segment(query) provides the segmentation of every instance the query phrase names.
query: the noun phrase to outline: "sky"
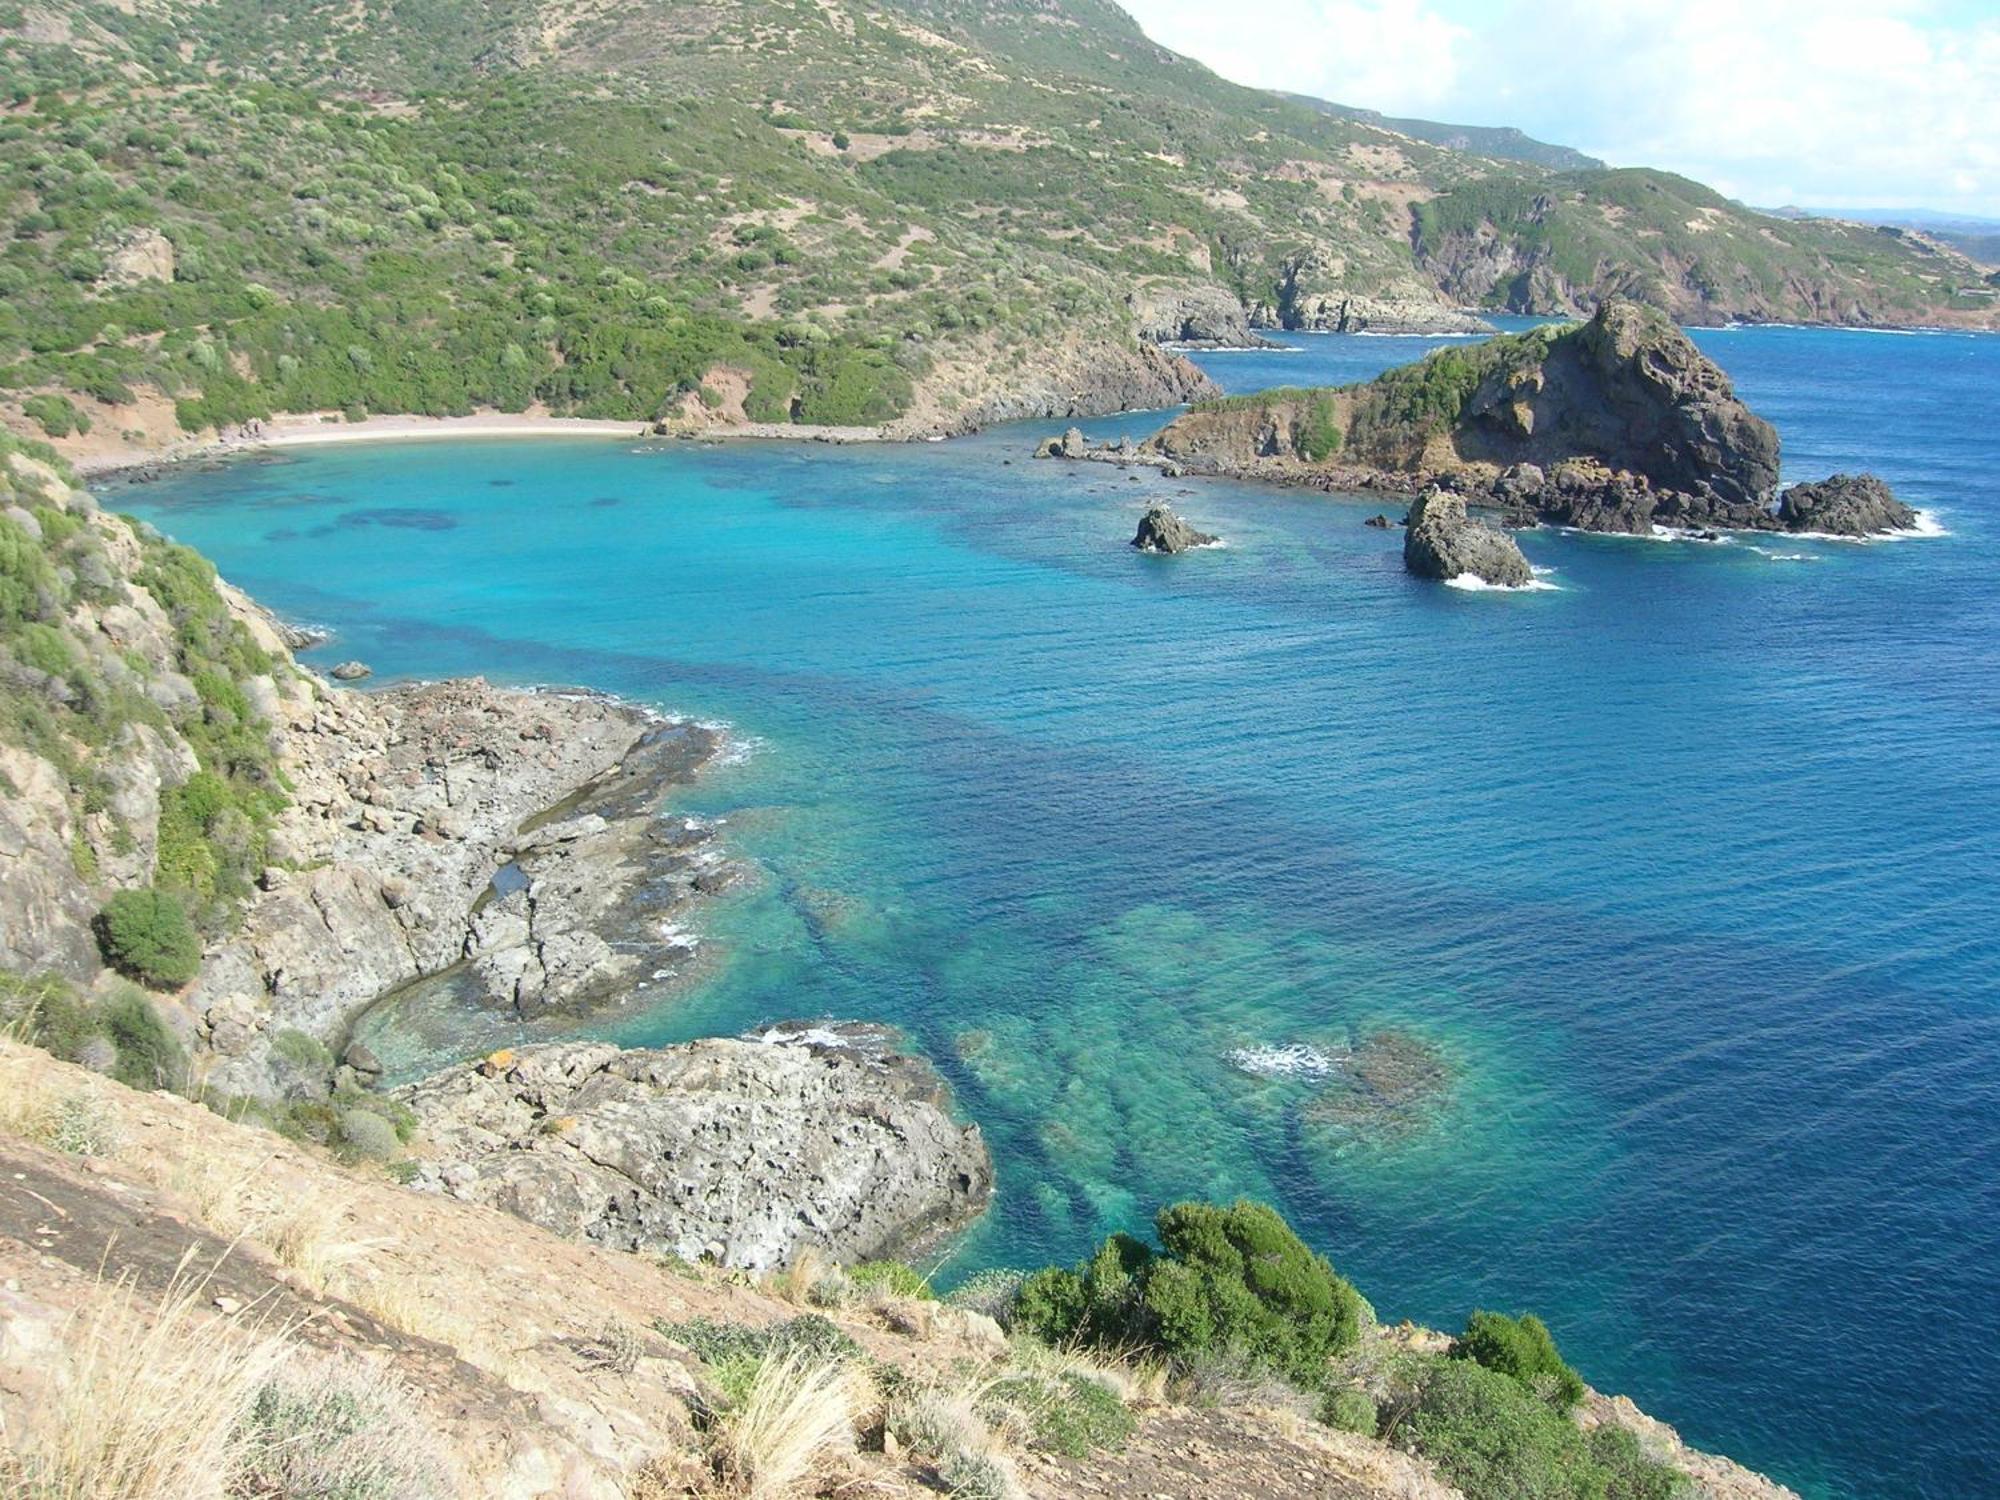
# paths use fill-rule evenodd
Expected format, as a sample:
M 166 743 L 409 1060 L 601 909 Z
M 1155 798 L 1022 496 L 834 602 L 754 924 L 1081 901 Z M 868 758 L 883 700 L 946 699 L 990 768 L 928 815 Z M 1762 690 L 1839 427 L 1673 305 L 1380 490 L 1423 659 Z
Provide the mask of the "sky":
M 1684 173 L 1758 207 L 1924 208 L 2000 219 L 2000 0 L 1237 0 L 1121 0 L 1155 39 L 1242 83 L 1309 94 L 1390 114 L 1516 128 L 1621 165 L 1648 165 Z

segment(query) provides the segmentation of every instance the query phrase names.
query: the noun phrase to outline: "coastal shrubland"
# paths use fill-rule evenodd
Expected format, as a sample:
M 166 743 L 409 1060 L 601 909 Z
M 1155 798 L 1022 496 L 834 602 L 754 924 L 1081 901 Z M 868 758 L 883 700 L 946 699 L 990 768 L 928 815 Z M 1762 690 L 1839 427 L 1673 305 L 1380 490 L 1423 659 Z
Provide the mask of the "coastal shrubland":
M 1109 368 L 1132 355 L 1132 297 L 1196 286 L 1225 290 L 1264 322 L 1332 326 L 1343 317 L 1456 319 L 1452 302 L 1562 312 L 1619 288 L 1685 316 L 1991 320 L 1995 290 L 1969 262 L 1857 226 L 1769 219 L 1666 173 L 1555 170 L 1452 150 L 1224 81 L 1146 41 L 1123 12 L 1091 9 L 1071 46 L 1015 13 L 899 4 L 860 18 L 764 0 L 709 13 L 644 3 L 610 29 L 583 3 L 548 11 L 454 0 L 383 13 L 360 38 L 334 7 L 166 4 L 80 11 L 77 25 L 0 25 L 9 109 L 0 129 L 0 407 L 17 430 L 69 443 L 149 442 L 289 411 L 455 414 L 486 407 L 638 420 L 677 415 L 718 366 L 752 372 L 751 420 L 850 423 L 929 409 L 918 394 L 979 365 L 977 388 L 949 386 L 973 411 L 1009 395 L 1018 362 L 1080 340 Z

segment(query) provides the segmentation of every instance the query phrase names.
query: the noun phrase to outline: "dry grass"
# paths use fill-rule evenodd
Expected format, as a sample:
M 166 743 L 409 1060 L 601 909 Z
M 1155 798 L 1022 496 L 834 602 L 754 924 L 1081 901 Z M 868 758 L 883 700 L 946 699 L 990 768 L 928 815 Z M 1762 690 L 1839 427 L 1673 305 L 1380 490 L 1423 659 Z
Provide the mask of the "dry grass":
M 808 1246 L 797 1255 L 790 1266 L 770 1276 L 765 1288 L 782 1300 L 799 1307 L 820 1307 L 837 1304 L 840 1299 L 841 1271 L 813 1247 Z
M 10 1066 L 0 1070 L 0 1133 L 79 1156 L 107 1156 L 115 1154 L 121 1142 L 119 1116 L 106 1088 L 87 1083 L 61 1090 L 31 1076 L 25 1068 Z
M 719 1449 L 724 1471 L 753 1500 L 773 1500 L 796 1493 L 807 1481 L 824 1476 L 855 1448 L 855 1428 L 873 1398 L 864 1376 L 850 1364 L 795 1355 L 765 1361 L 742 1404 L 721 1427 Z
M 998 1431 L 987 1414 L 994 1406 L 987 1399 L 1006 1374 L 987 1371 L 969 1375 L 952 1387 L 924 1387 L 899 1400 L 889 1413 L 886 1426 L 908 1450 L 934 1466 L 949 1493 L 973 1500 L 1011 1500 L 1022 1493 L 1010 1452 L 1024 1443 L 1028 1434 L 1007 1424 Z M 994 1415 L 1003 1424 L 1015 1423 L 1017 1415 L 1001 1407 Z
M 208 1282 L 185 1262 L 151 1314 L 123 1286 L 107 1287 L 76 1320 L 65 1340 L 70 1356 L 58 1377 L 55 1407 L 21 1452 L 0 1460 L 0 1490 L 21 1500 L 217 1500 L 243 1451 L 242 1424 L 260 1389 L 286 1358 L 283 1339 L 201 1317 Z

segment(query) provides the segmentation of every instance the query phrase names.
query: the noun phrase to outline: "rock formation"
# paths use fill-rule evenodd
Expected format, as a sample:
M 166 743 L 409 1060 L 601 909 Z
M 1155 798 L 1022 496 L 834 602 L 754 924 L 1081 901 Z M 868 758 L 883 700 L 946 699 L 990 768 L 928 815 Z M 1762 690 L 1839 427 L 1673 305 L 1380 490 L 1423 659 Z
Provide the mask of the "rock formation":
M 1420 497 L 1410 509 L 1403 549 L 1405 569 L 1419 576 L 1449 581 L 1469 575 L 1493 586 L 1522 587 L 1533 581 L 1532 570 L 1512 537 L 1469 518 L 1462 496 L 1433 489 Z
M 1130 545 L 1144 552 L 1160 554 L 1177 554 L 1193 548 L 1210 545 L 1219 540 L 1216 536 L 1198 531 L 1165 505 L 1154 505 L 1143 515 Z
M 437 1075 L 402 1094 L 422 1122 L 431 1153 L 418 1184 L 500 1208 L 569 1237 L 752 1269 L 783 1266 L 808 1247 L 840 1262 L 915 1255 L 982 1213 L 992 1189 L 992 1166 L 978 1128 L 953 1121 L 945 1086 L 927 1062 L 899 1051 L 892 1033 L 869 1025 L 785 1026 L 751 1039 L 712 1038 L 664 1049 L 626 1050 L 605 1042 L 535 1046 Z
M 277 622 L 188 554 L 97 508 L 89 496 L 28 455 L 0 452 L 0 533 L 38 584 L 42 650 L 66 654 L 68 673 L 49 673 L 0 644 L 0 691 L 34 707 L 53 727 L 39 739 L 0 748 L 0 968 L 51 971 L 88 985 L 104 972 L 92 922 L 112 894 L 158 881 L 164 823 L 182 817 L 178 861 L 202 873 L 222 850 L 255 849 L 233 896 L 175 885 L 191 904 L 219 902 L 197 978 L 161 1006 L 197 1052 L 198 1071 L 215 1093 L 264 1097 L 325 1091 L 332 1067 L 303 1071 L 282 1056 L 303 1037 L 338 1052 L 350 1022 L 384 991 L 466 960 L 466 981 L 503 1015 L 590 1004 L 685 970 L 693 954 L 665 920 L 730 878 L 708 824 L 657 816 L 663 789 L 689 777 L 715 753 L 719 735 L 587 693 L 513 693 L 474 679 L 364 694 L 333 687 L 294 665 Z M 212 816 L 215 837 L 189 849 L 181 791 L 206 770 L 199 747 L 223 714 L 267 759 L 257 773 L 284 793 L 256 825 L 236 808 Z M 127 693 L 146 706 L 120 720 L 86 725 L 75 715 L 76 679 L 114 705 Z M 228 647 L 236 675 L 187 659 L 188 617 Z M 64 758 L 88 756 L 96 796 L 80 796 Z M 175 576 L 172 614 L 151 579 Z M 516 877 L 505 895 L 492 888 L 502 866 Z M 35 510 L 63 518 L 44 537 Z M 27 524 L 3 513 L 16 495 Z
M 1857 537 L 1914 529 L 1919 519 L 1916 511 L 1896 498 L 1887 485 L 1875 475 L 1841 475 L 1816 482 L 1793 485 L 1779 497 L 1778 519 L 1787 530 Z
M 1194 472 L 1262 478 L 1329 489 L 1412 493 L 1439 481 L 1500 508 L 1511 521 L 1643 534 L 1660 529 L 1831 530 L 1851 534 L 1908 528 L 1915 516 L 1876 480 L 1843 479 L 1799 490 L 1788 511 L 1776 503 L 1780 448 L 1775 430 L 1738 399 L 1726 374 L 1660 313 L 1612 298 L 1587 323 L 1542 328 L 1438 352 L 1366 384 L 1328 390 L 1284 390 L 1199 405 L 1141 445 L 1145 456 Z
M 1129 299 L 1139 337 L 1151 343 L 1230 348 L 1271 347 L 1273 342 L 1252 331 L 1246 309 L 1234 294 L 1221 286 L 1209 285 L 1149 287 L 1133 293 Z

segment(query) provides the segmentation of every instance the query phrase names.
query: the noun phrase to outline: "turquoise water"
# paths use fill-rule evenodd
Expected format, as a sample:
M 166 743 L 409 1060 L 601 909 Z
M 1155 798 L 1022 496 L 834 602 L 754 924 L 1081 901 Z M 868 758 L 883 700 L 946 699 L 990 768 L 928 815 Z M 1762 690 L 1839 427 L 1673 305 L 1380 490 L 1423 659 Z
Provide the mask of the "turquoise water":
M 487 442 L 317 448 L 115 495 L 284 613 L 341 631 L 325 661 L 359 655 L 383 673 L 590 684 L 733 725 L 749 751 L 676 804 L 718 818 L 760 878 L 700 919 L 709 977 L 672 1006 L 604 1022 L 620 1039 L 662 1041 L 815 1013 L 894 1020 L 942 1064 L 997 1151 L 1001 1198 L 947 1272 L 1069 1258 L 1178 1195 L 1269 1197 L 1366 1290 L 1384 1316 L 1455 1326 L 1474 1305 L 1540 1309 L 1589 1378 L 1817 1498 L 2000 1493 L 2000 937 L 2000 593 L 1991 556 L 2000 522 L 2000 339 L 1765 329 L 1700 335 L 1782 433 L 1793 478 L 1867 465 L 1936 514 L 1949 536 L 1868 546 L 1771 539 L 1712 545 L 1529 533 L 1522 545 L 1555 589 L 1517 596 L 1458 592 L 1405 577 L 1396 534 L 1362 527 L 1372 504 L 1025 460 L 1046 424 L 908 448 Z M 1243 1046 L 1342 1045 L 1387 1029 L 1436 1050 L 1449 1086 L 1387 1116 L 1330 1107 L 1320 1080 L 1253 1075 L 1230 1060 Z M 1358 376 L 1421 351 L 1422 341 L 1314 337 L 1296 353 L 1209 356 L 1231 388 Z M 1228 546 L 1170 560 L 1124 546 L 1143 503 L 1164 495 Z M 1096 435 L 1151 427 L 1129 418 L 1085 425 Z M 467 1051 L 493 1029 L 461 1017 Z

